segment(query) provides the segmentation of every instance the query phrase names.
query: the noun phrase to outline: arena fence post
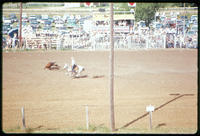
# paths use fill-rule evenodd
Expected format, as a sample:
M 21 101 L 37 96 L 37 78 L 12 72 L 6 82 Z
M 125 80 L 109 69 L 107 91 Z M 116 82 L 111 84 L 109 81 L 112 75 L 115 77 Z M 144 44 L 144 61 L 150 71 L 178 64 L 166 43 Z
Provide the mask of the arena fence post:
M 20 19 L 19 23 L 20 21 L 19 28 L 19 48 L 22 48 L 22 2 L 20 2 Z
M 25 130 L 26 129 L 25 118 L 25 112 L 24 107 L 21 108 L 22 116 L 22 122 L 23 126 L 22 129 Z
M 163 42 L 164 40 L 164 45 L 163 43 L 165 49 L 166 47 L 166 34 L 162 37 L 164 38 Z
M 89 118 L 88 109 L 88 105 L 85 106 L 86 116 L 86 127 L 88 131 L 89 128 Z
M 149 112 L 149 127 L 151 131 L 152 129 L 152 113 L 155 109 L 154 106 L 150 105 L 146 107 L 146 111 Z
M 149 117 L 150 121 L 149 125 L 151 131 L 152 129 L 152 112 L 149 112 Z

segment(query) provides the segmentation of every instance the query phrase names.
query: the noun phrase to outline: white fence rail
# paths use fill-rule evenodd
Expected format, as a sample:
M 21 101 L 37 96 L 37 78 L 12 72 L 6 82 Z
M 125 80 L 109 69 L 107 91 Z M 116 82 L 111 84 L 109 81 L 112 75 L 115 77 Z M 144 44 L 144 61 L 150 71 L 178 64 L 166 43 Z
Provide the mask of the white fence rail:
M 23 39 L 23 48 L 32 49 L 58 49 L 56 50 L 65 49 L 90 49 L 94 50 L 109 49 L 110 45 L 110 35 L 105 33 L 102 33 L 75 35 L 71 33 L 62 35 L 58 34 L 42 33 L 38 33 L 33 36 L 28 37 L 28 36 Z M 115 34 L 114 37 L 114 45 L 115 49 L 137 49 L 142 48 L 140 49 L 159 48 L 197 48 L 198 46 L 197 39 L 197 35 L 195 36 L 190 36 L 186 35 L 184 41 L 183 35 L 177 35 L 172 33 L 158 34 L 149 33 L 141 34 L 126 34 L 120 33 L 122 34 Z M 10 45 L 8 45 L 8 47 L 13 47 Z M 8 41 L 7 44 L 9 44 Z

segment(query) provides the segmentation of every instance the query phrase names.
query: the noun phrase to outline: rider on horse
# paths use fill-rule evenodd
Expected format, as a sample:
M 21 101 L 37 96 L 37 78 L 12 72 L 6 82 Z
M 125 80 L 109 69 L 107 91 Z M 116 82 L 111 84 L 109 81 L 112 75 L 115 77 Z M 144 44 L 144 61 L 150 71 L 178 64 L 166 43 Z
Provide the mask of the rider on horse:
M 76 73 L 77 71 L 76 72 L 77 65 L 75 63 L 74 57 L 71 57 L 72 63 L 72 73 Z

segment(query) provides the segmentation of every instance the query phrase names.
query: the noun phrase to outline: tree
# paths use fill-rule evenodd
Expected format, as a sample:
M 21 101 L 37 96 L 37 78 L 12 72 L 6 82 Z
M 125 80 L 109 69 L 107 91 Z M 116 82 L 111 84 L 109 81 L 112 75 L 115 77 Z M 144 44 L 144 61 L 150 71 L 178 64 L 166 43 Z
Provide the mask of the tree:
M 141 20 L 145 21 L 147 26 L 149 26 L 149 25 L 154 18 L 156 12 L 159 8 L 164 7 L 164 6 L 163 2 L 162 4 L 160 3 L 137 3 L 135 17 L 135 19 L 137 22 Z
M 130 10 L 130 6 L 129 8 L 128 3 L 114 3 L 113 5 L 115 9 L 115 11 L 119 10 L 120 11 L 129 11 Z

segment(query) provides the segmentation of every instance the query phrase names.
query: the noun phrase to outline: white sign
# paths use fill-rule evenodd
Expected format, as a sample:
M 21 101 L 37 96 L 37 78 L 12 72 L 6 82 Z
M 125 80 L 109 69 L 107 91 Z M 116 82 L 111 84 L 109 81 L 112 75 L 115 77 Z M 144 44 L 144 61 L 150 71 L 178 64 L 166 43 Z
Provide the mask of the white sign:
M 149 112 L 153 112 L 155 110 L 154 106 L 150 105 L 146 107 L 146 111 Z
M 80 3 L 75 3 L 71 2 L 69 3 L 64 3 L 64 7 L 69 7 L 67 8 L 74 7 L 80 7 Z
M 119 33 L 129 33 L 130 31 L 129 26 L 114 26 L 114 32 Z M 110 27 L 108 26 L 96 26 L 95 28 L 94 26 L 94 31 L 98 32 L 102 32 L 109 33 L 110 29 Z

